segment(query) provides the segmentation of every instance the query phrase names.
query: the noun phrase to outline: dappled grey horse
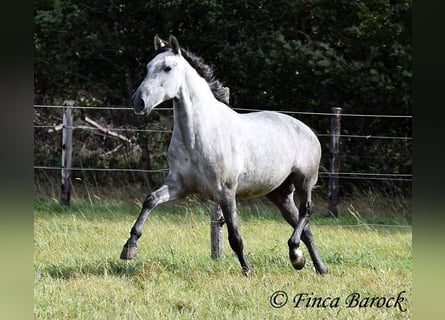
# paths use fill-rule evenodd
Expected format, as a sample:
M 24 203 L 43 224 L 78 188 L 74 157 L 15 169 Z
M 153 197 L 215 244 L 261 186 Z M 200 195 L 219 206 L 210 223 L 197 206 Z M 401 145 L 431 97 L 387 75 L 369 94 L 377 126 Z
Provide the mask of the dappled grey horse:
M 137 252 L 137 242 L 141 235 L 144 224 L 152 209 L 157 205 L 193 194 L 197 194 L 220 204 L 227 227 L 230 246 L 236 254 L 245 274 L 253 270 L 243 253 L 243 242 L 237 226 L 236 200 L 266 196 L 279 208 L 284 218 L 294 229 L 288 242 L 290 262 L 297 271 L 305 266 L 305 257 L 300 248 L 300 238 L 306 245 L 317 272 L 323 274 L 327 272 L 327 268 L 319 256 L 309 225 L 309 220 L 312 210 L 311 192 L 317 180 L 321 151 L 320 143 L 310 128 L 292 117 L 276 112 L 256 112 L 240 114 L 231 109 L 224 101 L 223 87 L 213 76 L 211 68 L 199 57 L 180 47 L 176 38 L 171 35 L 168 42 L 160 39 L 156 34 L 154 41 L 155 45 L 155 57 L 148 63 L 146 76 L 132 97 L 132 107 L 137 114 L 149 114 L 154 107 L 167 100 L 173 100 L 174 119 L 173 132 L 168 151 L 169 173 L 161 187 L 146 197 L 140 215 L 131 229 L 130 236 L 121 253 L 121 259 L 135 259 Z M 294 193 L 299 201 L 299 209 L 294 202 Z

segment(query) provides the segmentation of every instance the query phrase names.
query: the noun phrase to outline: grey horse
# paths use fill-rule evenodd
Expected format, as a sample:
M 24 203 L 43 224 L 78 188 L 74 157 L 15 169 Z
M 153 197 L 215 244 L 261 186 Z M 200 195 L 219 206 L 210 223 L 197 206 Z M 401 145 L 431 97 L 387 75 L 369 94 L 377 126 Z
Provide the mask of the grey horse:
M 211 69 L 202 59 L 181 47 L 174 36 L 170 36 L 168 43 L 156 35 L 154 41 L 156 53 L 153 59 L 148 63 L 146 77 L 132 96 L 132 106 L 136 114 L 149 114 L 154 107 L 167 100 L 173 100 L 174 119 L 173 132 L 168 151 L 169 173 L 161 187 L 146 197 L 140 214 L 130 231 L 130 235 L 121 253 L 121 259 L 134 259 L 137 254 L 137 242 L 141 235 L 144 224 L 153 208 L 162 203 L 182 198 L 190 194 L 196 194 L 220 204 L 227 227 L 230 246 L 236 254 L 244 272 L 249 273 L 253 268 L 244 255 L 242 238 L 238 228 L 236 200 L 265 196 L 278 207 L 283 217 L 294 229 L 288 243 L 290 260 L 295 270 L 303 269 L 306 259 L 300 247 L 300 239 L 305 243 L 318 273 L 325 274 L 328 270 L 320 257 L 309 224 L 312 208 L 311 192 L 317 180 L 321 153 L 320 143 L 312 130 L 298 119 L 279 113 L 267 111 L 242 114 L 236 112 L 224 102 L 222 85 L 214 77 Z M 299 202 L 299 208 L 294 201 L 294 193 Z

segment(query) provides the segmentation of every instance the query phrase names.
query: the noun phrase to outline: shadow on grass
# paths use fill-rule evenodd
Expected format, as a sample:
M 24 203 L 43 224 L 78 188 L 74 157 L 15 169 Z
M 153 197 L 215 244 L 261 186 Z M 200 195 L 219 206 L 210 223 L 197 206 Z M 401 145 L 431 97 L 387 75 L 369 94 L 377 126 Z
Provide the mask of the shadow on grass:
M 36 265 L 35 271 L 38 276 L 42 276 L 47 275 L 54 279 L 73 279 L 88 276 L 97 276 L 104 277 L 108 276 L 121 277 L 150 277 L 157 277 L 163 275 L 170 275 L 174 274 L 181 275 L 185 275 L 191 272 L 196 272 L 208 275 L 215 274 L 229 273 L 242 274 L 236 262 L 234 263 L 228 259 L 215 260 L 211 259 L 195 259 L 173 260 L 170 258 L 159 258 L 145 260 L 133 260 L 129 261 L 121 260 L 111 260 L 103 259 L 91 261 L 80 260 L 67 262 L 62 262 L 58 264 L 51 263 Z M 234 268 L 233 264 L 237 265 Z
M 123 261 L 119 260 L 113 261 L 101 260 L 91 261 L 92 262 L 80 261 L 68 264 L 49 264 L 38 266 L 36 267 L 37 273 L 49 275 L 51 278 L 58 279 L 69 279 L 76 278 L 81 275 L 83 276 L 87 275 L 102 276 L 106 276 L 106 275 L 122 277 L 123 276 L 138 276 L 144 269 L 143 264 L 148 262 Z

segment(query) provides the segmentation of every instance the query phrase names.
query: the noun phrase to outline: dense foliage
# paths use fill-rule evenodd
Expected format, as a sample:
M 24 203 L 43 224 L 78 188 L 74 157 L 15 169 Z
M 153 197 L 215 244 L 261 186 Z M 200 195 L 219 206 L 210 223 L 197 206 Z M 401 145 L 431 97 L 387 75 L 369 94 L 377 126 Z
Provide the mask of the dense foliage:
M 153 36 L 157 33 L 163 38 L 173 33 L 184 46 L 201 56 L 215 68 L 218 79 L 230 89 L 232 106 L 244 108 L 323 112 L 330 112 L 332 107 L 343 107 L 343 113 L 411 115 L 412 95 L 411 18 L 412 0 L 379 0 L 369 1 L 331 0 L 280 0 L 274 1 L 256 0 L 230 1 L 164 0 L 135 1 L 35 0 L 35 104 L 59 104 L 66 99 L 73 99 L 80 105 L 127 105 L 131 94 L 144 76 L 146 63 L 152 52 Z M 342 172 L 359 172 L 411 173 L 411 141 L 391 140 L 380 141 L 344 139 L 342 143 Z M 342 123 L 342 134 L 411 137 L 411 119 L 392 119 L 359 117 L 345 118 Z M 320 133 L 329 133 L 329 117 L 298 116 Z M 143 146 L 154 142 L 136 135 L 135 139 Z M 118 118 L 107 120 L 114 124 L 134 120 Z M 44 112 L 42 119 L 51 116 Z M 324 166 L 328 166 L 326 157 Z

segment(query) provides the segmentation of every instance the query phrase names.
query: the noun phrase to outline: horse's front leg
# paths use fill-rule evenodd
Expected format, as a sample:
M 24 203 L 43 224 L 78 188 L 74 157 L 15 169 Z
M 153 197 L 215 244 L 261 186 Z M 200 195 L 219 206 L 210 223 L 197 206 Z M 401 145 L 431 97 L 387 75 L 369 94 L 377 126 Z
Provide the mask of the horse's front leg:
M 158 205 L 166 202 L 174 200 L 182 196 L 183 192 L 182 188 L 177 184 L 168 179 L 160 188 L 155 191 L 151 193 L 146 197 L 141 211 L 137 219 L 131 229 L 129 238 L 125 244 L 121 253 L 120 258 L 125 260 L 132 259 L 136 258 L 137 254 L 137 242 L 142 234 L 143 227 L 152 209 Z
M 236 210 L 236 203 L 235 196 L 227 197 L 220 201 L 220 205 L 223 213 L 224 219 L 228 229 L 228 237 L 229 243 L 232 249 L 236 254 L 238 258 L 241 265 L 243 271 L 245 275 L 248 275 L 249 273 L 254 271 L 254 269 L 247 260 L 244 255 L 243 248 L 243 241 L 238 229 L 238 226 Z

